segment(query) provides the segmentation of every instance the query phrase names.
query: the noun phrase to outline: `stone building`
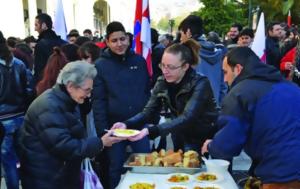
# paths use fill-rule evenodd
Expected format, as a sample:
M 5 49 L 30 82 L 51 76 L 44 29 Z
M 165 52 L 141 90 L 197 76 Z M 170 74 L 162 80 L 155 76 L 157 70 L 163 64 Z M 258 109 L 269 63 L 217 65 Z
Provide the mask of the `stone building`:
M 23 38 L 29 35 L 38 36 L 37 32 L 34 31 L 34 27 L 35 17 L 38 13 L 46 13 L 50 15 L 54 20 L 54 17 L 57 0 L 0 0 L 0 30 L 4 33 L 5 37 L 12 36 Z M 106 0 L 62 0 L 63 8 L 66 22 L 67 30 L 76 29 L 82 34 L 83 30 L 88 28 L 95 32 L 95 31 L 99 31 L 100 34 L 103 34 L 104 29 L 110 21 L 110 7 Z

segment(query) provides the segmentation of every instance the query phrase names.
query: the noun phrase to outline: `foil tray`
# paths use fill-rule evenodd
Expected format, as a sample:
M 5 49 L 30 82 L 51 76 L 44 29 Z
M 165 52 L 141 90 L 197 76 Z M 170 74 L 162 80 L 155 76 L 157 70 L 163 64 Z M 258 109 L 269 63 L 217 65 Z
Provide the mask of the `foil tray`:
M 162 174 L 177 173 L 181 173 L 194 174 L 206 170 L 202 167 L 193 168 L 179 167 L 171 167 L 153 166 L 133 166 L 129 165 L 129 163 L 134 161 L 134 157 L 138 155 L 147 155 L 144 153 L 132 153 L 127 160 L 124 165 L 124 167 L 130 170 L 131 172 L 136 173 L 156 174 Z

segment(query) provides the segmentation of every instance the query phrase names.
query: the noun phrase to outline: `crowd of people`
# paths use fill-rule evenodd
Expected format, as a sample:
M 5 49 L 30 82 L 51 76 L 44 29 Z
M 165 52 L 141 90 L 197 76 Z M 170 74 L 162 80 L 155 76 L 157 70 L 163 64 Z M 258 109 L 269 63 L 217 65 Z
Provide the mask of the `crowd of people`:
M 248 174 L 261 180 L 261 189 L 300 189 L 300 137 L 300 112 L 296 110 L 300 104 L 300 53 L 300 40 L 296 27 L 288 27 L 285 23 L 273 22 L 267 26 L 266 53 L 266 64 L 250 49 L 256 32 L 250 29 L 234 23 L 223 41 L 217 32 L 211 31 L 205 35 L 202 18 L 191 14 L 181 21 L 176 38 L 169 34 L 160 35 L 156 29 L 151 28 L 153 76 L 148 75 L 145 59 L 132 50 L 132 34 L 128 33 L 120 22 L 115 21 L 107 24 L 105 37 L 101 40 L 94 37 L 91 30 L 85 29 L 82 36 L 76 29 L 70 31 L 65 42 L 52 29 L 52 18 L 43 12 L 35 17 L 35 30 L 39 33 L 38 40 L 31 36 L 21 40 L 15 37 L 5 38 L 0 31 L 0 101 L 1 163 L 3 167 L 7 189 L 18 189 L 20 181 L 23 189 L 80 188 L 80 164 L 85 157 L 93 158 L 93 166 L 104 187 L 108 189 L 116 188 L 124 171 L 123 165 L 129 153 L 146 153 L 166 147 L 166 135 L 171 135 L 174 150 L 193 150 L 205 155 L 209 153 L 213 158 L 225 159 L 230 161 L 244 149 L 253 161 Z M 140 129 L 139 135 L 127 138 L 113 136 L 113 129 Z M 87 116 L 92 116 L 97 136 L 86 136 Z M 159 146 L 150 146 L 150 141 L 160 137 Z

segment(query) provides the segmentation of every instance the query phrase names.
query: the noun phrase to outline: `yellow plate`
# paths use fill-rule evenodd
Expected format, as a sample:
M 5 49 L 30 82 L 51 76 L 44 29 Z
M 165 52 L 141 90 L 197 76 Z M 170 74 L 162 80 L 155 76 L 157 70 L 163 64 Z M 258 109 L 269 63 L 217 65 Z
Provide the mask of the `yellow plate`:
M 140 132 L 139 130 L 127 129 L 115 129 L 113 133 L 115 136 L 120 137 L 131 137 L 136 135 L 140 133 Z

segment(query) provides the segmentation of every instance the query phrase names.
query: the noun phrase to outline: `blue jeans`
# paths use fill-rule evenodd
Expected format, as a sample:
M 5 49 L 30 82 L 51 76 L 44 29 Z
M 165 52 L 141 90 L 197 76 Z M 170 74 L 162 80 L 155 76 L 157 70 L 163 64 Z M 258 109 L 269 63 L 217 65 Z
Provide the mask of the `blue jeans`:
M 126 159 L 126 148 L 129 144 L 131 146 L 133 153 L 149 153 L 150 151 L 150 145 L 149 140 L 146 136 L 144 138 L 136 142 L 124 141 L 114 144 L 112 147 L 108 148 L 108 156 L 110 161 L 109 170 L 110 185 L 110 189 L 115 189 L 119 182 L 121 177 L 121 174 L 124 172 L 123 165 Z
M 1 150 L 1 154 L 2 164 L 5 174 L 6 175 L 4 175 L 7 188 L 8 189 L 19 189 L 19 176 L 17 168 L 18 159 L 16 153 L 15 149 L 16 145 L 16 140 L 17 142 L 16 136 L 19 130 L 23 123 L 24 117 L 25 116 L 20 116 L 18 117 L 3 121 L 1 121 L 5 129 L 5 135 L 2 143 Z

